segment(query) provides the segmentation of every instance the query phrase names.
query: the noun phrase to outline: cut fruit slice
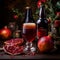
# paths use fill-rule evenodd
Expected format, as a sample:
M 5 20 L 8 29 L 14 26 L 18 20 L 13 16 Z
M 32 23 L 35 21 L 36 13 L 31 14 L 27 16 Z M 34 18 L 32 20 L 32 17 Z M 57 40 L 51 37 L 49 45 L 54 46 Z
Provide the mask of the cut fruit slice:
M 3 43 L 6 45 L 21 45 L 23 43 L 23 39 L 21 38 L 16 38 L 14 39 L 8 40 Z
M 6 45 L 2 47 L 4 48 L 2 49 L 6 52 L 4 53 L 7 53 L 11 55 L 17 55 L 23 53 L 23 46 L 14 45 L 16 46 L 14 46 Z

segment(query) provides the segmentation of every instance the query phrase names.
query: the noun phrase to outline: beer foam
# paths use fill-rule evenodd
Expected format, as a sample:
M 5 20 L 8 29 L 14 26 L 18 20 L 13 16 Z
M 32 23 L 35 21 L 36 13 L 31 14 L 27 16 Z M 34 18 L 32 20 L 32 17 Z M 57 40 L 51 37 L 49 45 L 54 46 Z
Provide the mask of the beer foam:
M 32 28 L 36 28 L 36 24 L 34 23 L 24 23 L 23 26 L 23 28 L 32 29 Z

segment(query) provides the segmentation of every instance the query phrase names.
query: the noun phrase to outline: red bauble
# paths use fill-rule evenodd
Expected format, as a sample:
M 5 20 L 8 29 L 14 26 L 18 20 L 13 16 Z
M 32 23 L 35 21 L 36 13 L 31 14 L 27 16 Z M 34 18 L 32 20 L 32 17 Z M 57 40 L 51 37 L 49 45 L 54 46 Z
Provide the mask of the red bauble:
M 18 19 L 18 15 L 14 15 L 13 17 L 14 19 Z
M 11 32 L 10 29 L 6 28 L 8 27 L 6 25 L 5 27 L 1 29 L 0 34 L 2 38 L 6 39 L 10 37 L 11 36 Z
M 49 36 L 45 36 L 41 38 L 40 38 L 38 42 L 38 47 L 41 53 L 42 52 L 47 52 L 53 49 L 54 48 L 54 44 L 51 37 Z

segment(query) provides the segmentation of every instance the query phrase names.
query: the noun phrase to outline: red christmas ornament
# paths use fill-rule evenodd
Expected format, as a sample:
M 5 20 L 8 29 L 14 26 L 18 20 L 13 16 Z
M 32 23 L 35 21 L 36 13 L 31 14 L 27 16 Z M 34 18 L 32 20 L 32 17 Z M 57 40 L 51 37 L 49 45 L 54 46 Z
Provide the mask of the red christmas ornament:
M 6 39 L 11 36 L 11 32 L 10 29 L 6 28 L 8 27 L 6 25 L 5 27 L 1 29 L 0 34 L 2 38 Z

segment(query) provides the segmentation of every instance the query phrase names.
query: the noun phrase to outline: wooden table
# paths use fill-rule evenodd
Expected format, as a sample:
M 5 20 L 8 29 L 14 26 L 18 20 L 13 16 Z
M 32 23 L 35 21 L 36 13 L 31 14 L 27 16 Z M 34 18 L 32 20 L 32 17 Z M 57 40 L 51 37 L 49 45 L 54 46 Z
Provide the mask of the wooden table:
M 25 55 L 21 54 L 16 56 L 12 56 L 7 54 L 3 51 L 0 51 L 0 59 L 60 59 L 60 51 L 57 51 L 53 53 L 51 53 L 45 54 L 47 53 L 44 54 L 40 53 L 42 54 L 30 55 Z
M 4 52 L 5 51 L 0 51 L 0 59 L 57 59 L 55 60 L 60 59 L 60 49 L 55 49 L 51 52 L 49 53 L 43 53 L 45 54 L 41 53 L 37 53 L 36 55 L 26 55 L 22 54 L 14 56 L 9 55 Z

